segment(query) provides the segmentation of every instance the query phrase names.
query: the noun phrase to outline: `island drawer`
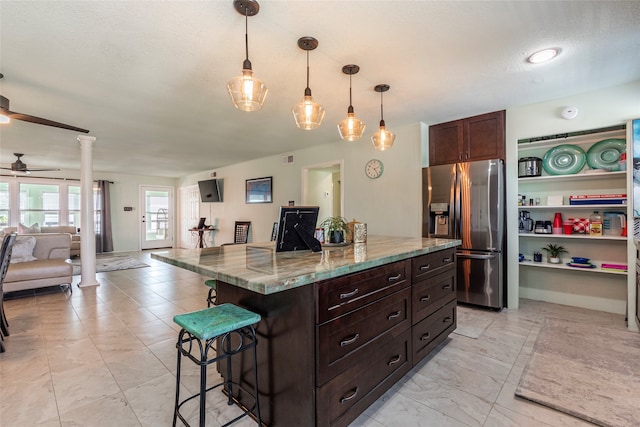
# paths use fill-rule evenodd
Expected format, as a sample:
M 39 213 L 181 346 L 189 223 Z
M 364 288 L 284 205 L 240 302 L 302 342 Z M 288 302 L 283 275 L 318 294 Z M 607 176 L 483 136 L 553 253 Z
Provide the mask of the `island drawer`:
M 339 278 L 322 281 L 315 284 L 316 288 L 317 302 L 316 318 L 317 323 L 323 323 L 395 292 L 403 288 L 410 286 L 411 282 L 409 278 L 411 260 L 405 260 L 377 267 L 360 272 L 347 275 Z
M 346 426 L 389 388 L 408 372 L 411 366 L 410 357 L 410 330 L 406 329 L 401 335 L 381 345 L 366 358 L 325 385 L 317 389 L 317 426 Z
M 456 295 L 456 270 L 455 266 L 451 265 L 440 273 L 428 279 L 413 284 L 412 293 L 412 323 L 415 324 L 433 313 L 443 305 L 442 300 L 444 297 L 446 302 Z
M 457 301 L 455 297 L 430 316 L 413 326 L 412 331 L 413 365 L 415 364 L 425 356 L 451 333 L 456 327 L 457 321 L 456 314 L 456 309 Z
M 411 291 L 408 287 L 387 297 L 317 327 L 317 385 L 322 385 L 337 375 L 350 368 L 360 360 L 370 354 L 377 352 L 379 346 L 406 330 L 410 328 L 411 306 Z
M 450 265 L 454 265 L 455 261 L 455 248 L 450 248 L 439 251 L 430 253 L 416 257 L 412 259 L 412 281 L 422 280 L 442 268 Z

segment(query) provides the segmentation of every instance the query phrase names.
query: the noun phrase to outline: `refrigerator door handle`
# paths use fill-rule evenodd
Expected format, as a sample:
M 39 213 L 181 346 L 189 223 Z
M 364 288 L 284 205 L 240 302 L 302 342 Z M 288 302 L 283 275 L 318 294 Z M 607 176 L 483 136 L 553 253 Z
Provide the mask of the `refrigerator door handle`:
M 469 254 L 462 254 L 458 253 L 456 258 L 461 259 L 461 258 L 466 259 L 494 259 L 497 257 L 494 255 L 489 255 Z

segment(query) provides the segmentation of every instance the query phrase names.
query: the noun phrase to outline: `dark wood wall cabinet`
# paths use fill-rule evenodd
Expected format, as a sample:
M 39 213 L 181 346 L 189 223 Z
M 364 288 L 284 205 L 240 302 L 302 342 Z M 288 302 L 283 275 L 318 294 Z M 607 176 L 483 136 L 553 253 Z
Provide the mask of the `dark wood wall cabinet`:
M 475 116 L 430 126 L 429 131 L 429 166 L 479 160 L 496 159 L 505 159 L 505 110 Z
M 456 287 L 455 248 L 451 248 L 269 295 L 261 295 L 220 281 L 218 285 L 219 302 L 232 302 L 261 314 L 263 319 L 258 326 L 258 349 L 259 383 L 262 419 L 269 426 L 347 426 L 451 333 L 456 328 Z M 233 365 L 237 375 L 244 373 L 243 382 L 251 382 L 250 367 Z

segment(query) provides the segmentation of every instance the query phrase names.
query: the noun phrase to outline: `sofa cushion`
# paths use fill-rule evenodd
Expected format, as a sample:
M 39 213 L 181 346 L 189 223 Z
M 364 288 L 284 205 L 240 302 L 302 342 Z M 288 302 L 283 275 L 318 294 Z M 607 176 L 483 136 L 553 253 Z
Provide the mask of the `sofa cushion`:
M 72 276 L 73 266 L 61 259 L 45 259 L 43 260 L 37 260 L 27 263 L 13 264 L 8 268 L 4 283 L 31 280 L 36 280 L 49 277 L 57 277 Z
M 18 235 L 19 234 L 34 234 L 41 233 L 41 228 L 38 223 L 35 223 L 30 227 L 20 223 L 17 228 Z
M 11 259 L 9 263 L 13 264 L 27 262 L 36 260 L 37 258 L 33 256 L 33 251 L 35 247 L 36 243 L 36 238 L 33 236 L 17 236 L 13 246 Z

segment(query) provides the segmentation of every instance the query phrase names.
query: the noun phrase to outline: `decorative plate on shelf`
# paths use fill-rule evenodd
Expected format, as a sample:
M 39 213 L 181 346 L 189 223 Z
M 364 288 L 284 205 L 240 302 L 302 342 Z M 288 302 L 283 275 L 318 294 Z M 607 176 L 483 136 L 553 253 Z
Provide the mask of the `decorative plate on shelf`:
M 550 149 L 544 155 L 542 163 L 543 169 L 550 175 L 566 175 L 579 173 L 586 163 L 586 154 L 580 147 L 570 144 L 563 144 Z
M 626 143 L 624 139 L 618 138 L 610 138 L 599 141 L 592 146 L 587 152 L 587 164 L 593 169 L 603 169 L 609 171 L 620 171 L 620 158 L 626 149 Z

